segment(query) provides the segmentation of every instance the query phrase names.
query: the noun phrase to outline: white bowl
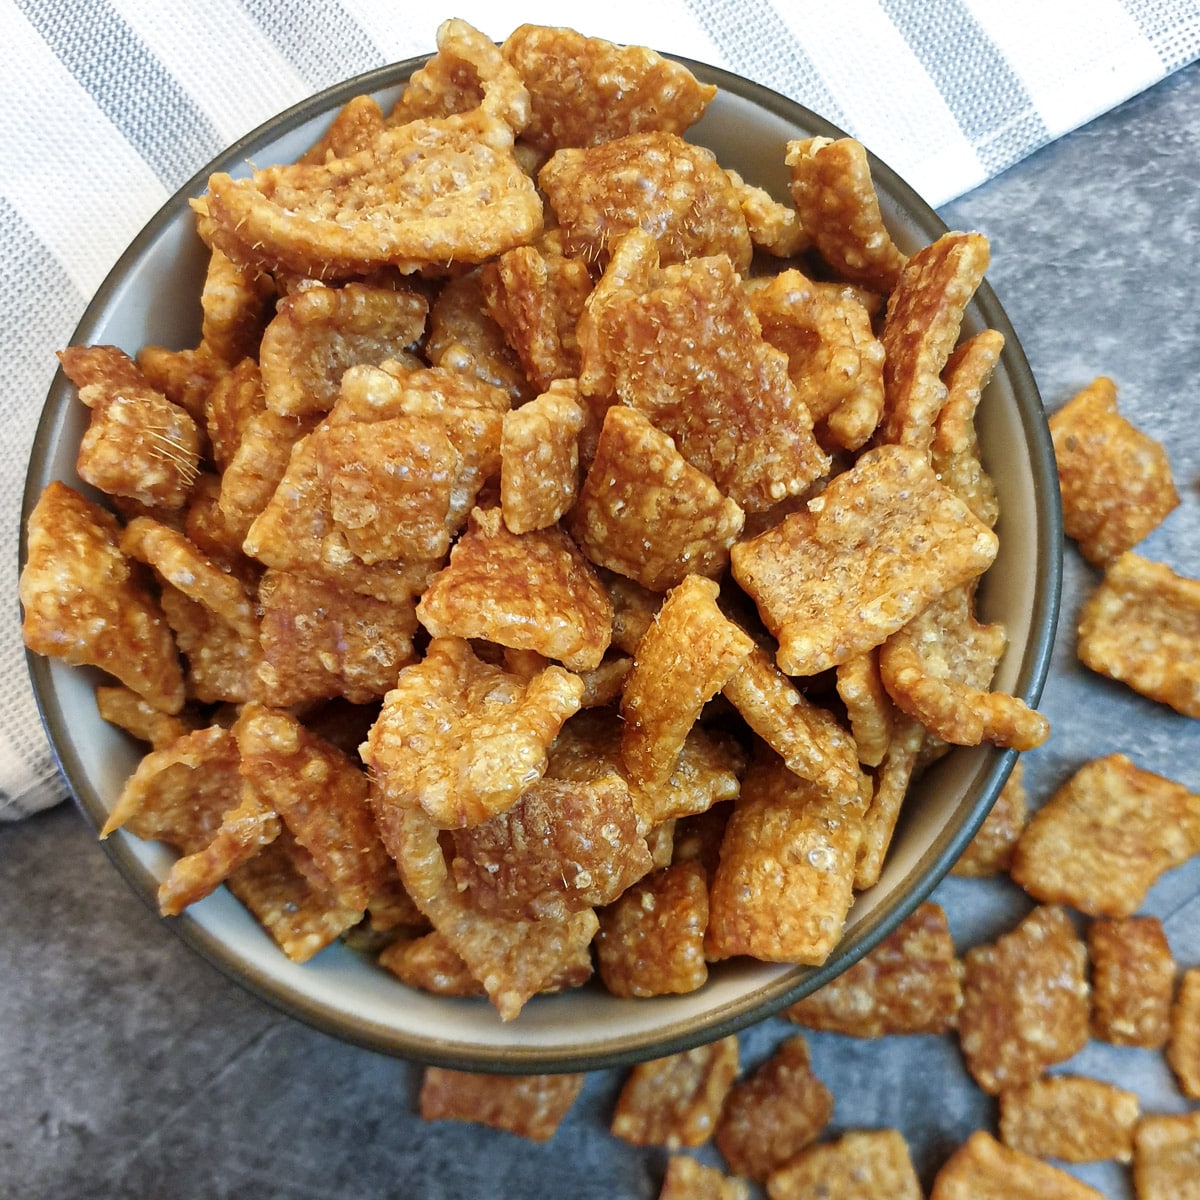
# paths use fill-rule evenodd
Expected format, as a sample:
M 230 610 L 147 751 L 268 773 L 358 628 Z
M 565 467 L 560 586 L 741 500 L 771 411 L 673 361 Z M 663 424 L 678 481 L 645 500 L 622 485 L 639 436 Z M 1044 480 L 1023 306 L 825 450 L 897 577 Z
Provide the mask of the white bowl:
M 582 1070 L 659 1056 L 728 1035 L 794 1001 L 844 970 L 904 918 L 947 872 L 986 815 L 1012 766 L 1016 754 L 986 746 L 952 751 L 915 784 L 878 883 L 855 900 L 840 945 L 819 970 L 735 961 L 713 966 L 708 984 L 693 994 L 644 1000 L 615 999 L 597 985 L 530 1001 L 517 1020 L 504 1024 L 487 1001 L 438 998 L 410 990 L 355 951 L 336 944 L 305 965 L 292 964 L 224 887 L 169 923 L 181 937 L 223 971 L 274 1005 L 332 1034 L 381 1051 L 440 1065 L 499 1072 Z M 1052 450 L 1038 391 L 1012 328 L 986 282 L 970 308 L 965 329 L 997 328 L 1007 343 L 978 413 L 981 444 L 1001 502 L 1000 552 L 979 593 L 984 618 L 1004 621 L 1010 639 L 996 684 L 1036 705 L 1047 672 L 1058 607 L 1061 567 L 1061 520 Z M 299 157 L 348 98 L 374 93 L 386 111 L 422 58 L 386 67 L 342 83 L 281 114 L 227 150 L 179 191 L 136 238 L 103 284 L 72 338 L 72 344 L 111 343 L 133 353 L 147 343 L 183 348 L 197 344 L 200 318 L 198 298 L 208 255 L 194 231 L 188 199 L 202 194 L 213 170 L 236 174 Z M 97 675 L 31 654 L 30 671 L 47 732 L 69 786 L 89 822 L 98 830 L 143 750 L 98 716 L 92 694 Z M 683 60 L 701 80 L 719 85 L 719 94 L 688 137 L 714 150 L 721 163 L 786 200 L 785 141 L 810 135 L 842 136 L 830 123 L 772 91 L 715 68 Z M 26 487 L 22 527 L 42 488 L 55 478 L 80 487 L 74 464 L 87 413 L 60 371 L 51 387 L 34 445 Z M 913 251 L 946 231 L 934 212 L 882 163 L 871 161 L 886 221 L 902 250 Z M 165 847 L 119 832 L 102 843 L 116 865 L 150 906 L 172 857 Z

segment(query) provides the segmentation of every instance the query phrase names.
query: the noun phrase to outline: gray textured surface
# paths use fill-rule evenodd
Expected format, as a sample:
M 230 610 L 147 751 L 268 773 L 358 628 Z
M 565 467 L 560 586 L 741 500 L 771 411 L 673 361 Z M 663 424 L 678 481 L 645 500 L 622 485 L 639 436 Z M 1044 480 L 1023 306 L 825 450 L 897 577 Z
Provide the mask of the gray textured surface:
M 424 1125 L 413 1115 L 418 1070 L 310 1030 L 254 999 L 191 953 L 128 890 L 74 810 L 66 806 L 0 831 L 0 1196 L 7 1197 L 421 1197 L 656 1197 L 665 1155 L 626 1147 L 605 1132 L 620 1073 L 595 1074 L 555 1139 L 543 1147 L 470 1126 Z M 1185 574 L 1200 578 L 1200 326 L 1196 315 L 1200 276 L 1200 66 L 1194 66 L 1033 157 L 943 211 L 952 227 L 979 228 L 993 240 L 992 282 L 1020 336 L 1051 411 L 1099 372 L 1116 378 L 1123 412 L 1166 443 L 1184 502 L 1143 548 Z M 813 1035 L 813 1064 L 836 1095 L 835 1129 L 895 1124 L 908 1136 L 925 1180 L 968 1130 L 994 1120 L 993 1104 L 970 1085 L 951 1040 L 922 1038 L 866 1043 Z M 1044 706 L 1056 729 L 1048 746 L 1027 756 L 1027 784 L 1034 799 L 1043 797 L 1086 759 L 1115 749 L 1200 791 L 1200 723 L 1178 717 L 1083 671 L 1073 660 L 1073 614 L 1096 575 L 1068 548 L 1062 626 Z M 937 891 L 963 947 L 1006 928 L 1028 905 L 1012 885 L 949 880 Z M 1181 965 L 1200 965 L 1200 863 L 1199 858 L 1159 881 L 1143 910 L 1162 916 Z M 1135 1085 L 1150 1110 L 1186 1109 L 1158 1054 L 1092 1045 L 1068 1066 Z M 743 1034 L 743 1062 L 753 1065 L 792 1027 L 771 1020 Z M 1077 1172 L 1112 1198 L 1132 1196 L 1126 1170 L 1106 1163 Z

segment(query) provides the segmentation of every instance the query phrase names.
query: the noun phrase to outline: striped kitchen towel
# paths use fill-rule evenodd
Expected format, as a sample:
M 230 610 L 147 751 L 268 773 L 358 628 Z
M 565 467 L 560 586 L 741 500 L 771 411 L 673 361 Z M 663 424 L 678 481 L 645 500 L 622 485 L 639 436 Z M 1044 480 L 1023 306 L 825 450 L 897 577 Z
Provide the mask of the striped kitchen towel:
M 383 63 L 430 52 L 439 19 L 458 15 L 499 40 L 520 22 L 567 25 L 616 41 L 640 43 L 736 71 L 808 105 L 863 141 L 935 205 L 942 204 L 1200 56 L 1200 0 L 841 0 L 836 4 L 774 0 L 614 0 L 579 13 L 545 0 L 460 0 L 444 11 L 393 0 L 0 0 L 0 309 L 6 385 L 0 395 L 0 549 L 11 572 L 0 611 L 0 670 L 7 682 L 0 699 L 0 819 L 47 807 L 64 794 L 26 682 L 15 584 L 20 496 L 34 428 L 55 367 L 54 351 L 67 344 L 84 307 L 128 242 L 165 199 L 226 145 L 306 94 Z

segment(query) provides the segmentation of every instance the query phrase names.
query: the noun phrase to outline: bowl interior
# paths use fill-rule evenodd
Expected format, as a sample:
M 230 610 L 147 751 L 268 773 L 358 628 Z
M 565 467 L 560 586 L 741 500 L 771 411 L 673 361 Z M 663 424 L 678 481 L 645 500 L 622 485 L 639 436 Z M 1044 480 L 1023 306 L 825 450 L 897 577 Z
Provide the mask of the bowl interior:
M 351 950 L 336 944 L 303 966 L 289 962 L 239 903 L 222 888 L 170 924 L 188 943 L 251 990 L 320 1028 L 367 1046 L 439 1065 L 494 1071 L 580 1070 L 665 1054 L 731 1033 L 817 987 L 855 961 L 917 905 L 951 865 L 988 811 L 1012 764 L 1014 753 L 984 747 L 954 750 L 921 779 L 910 796 L 879 884 L 856 898 L 841 945 L 822 968 L 810 969 L 736 961 L 717 965 L 704 988 L 691 995 L 632 1001 L 613 998 L 597 986 L 531 1001 L 517 1021 L 504 1025 L 485 1001 L 444 999 L 413 992 Z M 980 440 L 1001 501 L 1000 553 L 980 592 L 984 617 L 1005 622 L 1010 638 L 996 684 L 1036 704 L 1048 666 L 1058 602 L 1061 530 L 1052 454 L 1037 389 L 1005 315 L 985 283 L 969 313 L 967 329 L 999 328 L 1008 344 L 979 410 Z M 420 59 L 382 69 L 311 98 L 233 146 L 174 196 L 125 253 L 90 306 L 73 339 L 74 343 L 111 343 L 132 353 L 148 342 L 179 348 L 195 345 L 199 335 L 199 292 L 208 257 L 194 232 L 187 198 L 201 194 L 211 170 L 245 174 L 253 166 L 290 161 L 307 149 L 348 97 L 371 91 L 386 109 Z M 31 655 L 29 667 L 49 737 L 77 801 L 93 826 L 101 826 L 141 750 L 98 716 L 92 695 L 96 675 Z M 786 200 L 785 142 L 796 137 L 840 134 L 822 118 L 772 92 L 712 67 L 687 62 L 698 76 L 721 90 L 689 138 L 714 149 L 721 163 Z M 23 517 L 52 478 L 80 487 L 73 463 L 87 415 L 60 372 L 49 394 L 30 464 Z M 936 238 L 945 228 L 931 209 L 883 164 L 872 163 L 886 220 L 901 247 L 910 252 Z M 150 906 L 171 859 L 167 849 L 118 832 L 103 843 L 116 864 Z

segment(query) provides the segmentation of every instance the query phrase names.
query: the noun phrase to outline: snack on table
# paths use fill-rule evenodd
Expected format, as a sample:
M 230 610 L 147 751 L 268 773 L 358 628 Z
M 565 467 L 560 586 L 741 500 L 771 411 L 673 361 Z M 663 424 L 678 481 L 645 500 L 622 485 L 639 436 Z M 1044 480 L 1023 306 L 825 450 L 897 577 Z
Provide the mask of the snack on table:
M 1119 919 L 1095 919 L 1090 922 L 1087 937 L 1092 983 L 1091 1035 L 1116 1045 L 1132 1045 L 1157 1049 L 1165 1045 L 1169 1036 L 1171 1005 L 1175 987 L 1176 965 L 1160 920 L 1152 915 Z
M 1137 1200 L 1197 1200 L 1200 1196 L 1200 1176 L 1195 1167 L 1200 1152 L 1200 1108 L 1184 1115 L 1156 1115 L 1143 1117 L 1135 1132 L 1133 1177 Z
M 746 1181 L 726 1176 L 716 1168 L 705 1165 L 686 1155 L 671 1155 L 668 1159 L 667 1169 L 658 1200 L 750 1200 L 749 1186 Z
M 1020 704 L 988 691 L 1004 635 L 975 617 L 975 583 L 996 556 L 995 514 L 973 420 L 1000 338 L 985 331 L 951 354 L 988 254 L 980 234 L 952 234 L 906 259 L 884 229 L 864 149 L 851 139 L 780 145 L 793 201 L 762 190 L 683 137 L 716 91 L 659 55 L 562 30 L 522 25 L 502 46 L 454 19 L 389 113 L 370 96 L 351 99 L 299 161 L 213 179 L 192 208 L 209 257 L 194 348 L 73 346 L 60 357 L 92 415 L 77 470 L 108 496 L 120 520 L 56 482 L 33 511 L 20 594 L 31 648 L 109 671 L 129 690 L 98 693 L 102 713 L 152 747 L 105 825 L 171 842 L 182 854 L 160 897 L 171 914 L 225 881 L 298 961 L 345 933 L 398 975 L 441 994 L 484 992 L 506 1020 L 534 995 L 599 976 L 621 995 L 679 993 L 703 986 L 710 956 L 820 964 L 837 944 L 855 893 L 877 881 L 910 782 L 949 738 L 1035 745 L 1045 725 Z M 879 670 L 888 638 L 922 648 L 916 684 Z M 941 719 L 950 701 L 968 701 L 970 730 Z M 676 822 L 711 812 L 705 836 Z M 955 620 L 921 622 L 939 603 Z
M 1138 1094 L 1096 1079 L 1077 1076 L 1046 1076 L 1000 1093 L 999 1135 L 1004 1145 L 1039 1158 L 1052 1158 L 1075 1163 L 1109 1159 L 1128 1163 L 1132 1158 L 1134 1129 L 1140 1115 Z
M 1175 1074 L 1182 1092 L 1192 1100 L 1200 1100 L 1200 967 L 1184 972 L 1171 1013 L 1171 1031 L 1167 1051 L 1167 1058 Z
M 1103 1195 L 1062 1170 L 1020 1151 L 1008 1148 L 984 1131 L 976 1131 L 950 1157 L 936 1176 L 929 1200 L 1103 1200 Z
M 904 1136 L 895 1129 L 849 1131 L 833 1141 L 808 1146 L 787 1163 L 770 1174 L 765 1181 L 770 1200 L 863 1200 L 867 1197 L 892 1200 L 923 1200 L 923 1195 Z
M 453 1120 L 482 1124 L 540 1142 L 551 1139 L 587 1080 L 584 1074 L 494 1076 L 427 1066 L 424 1073 L 419 1100 L 421 1116 L 427 1120 Z

